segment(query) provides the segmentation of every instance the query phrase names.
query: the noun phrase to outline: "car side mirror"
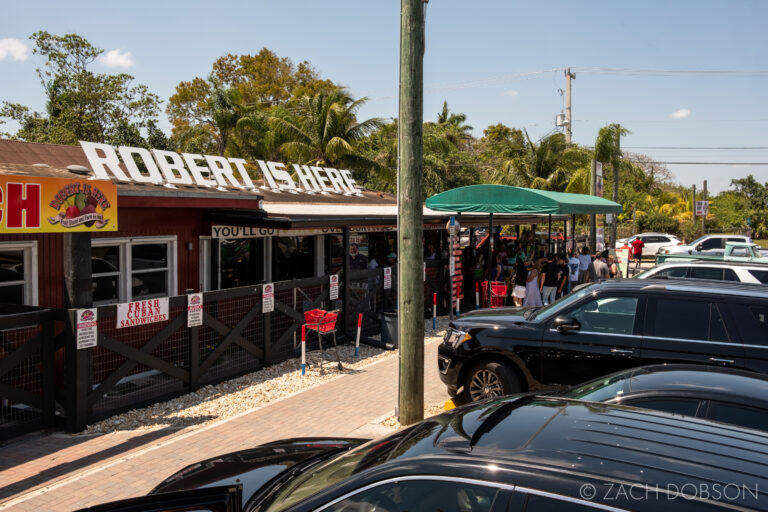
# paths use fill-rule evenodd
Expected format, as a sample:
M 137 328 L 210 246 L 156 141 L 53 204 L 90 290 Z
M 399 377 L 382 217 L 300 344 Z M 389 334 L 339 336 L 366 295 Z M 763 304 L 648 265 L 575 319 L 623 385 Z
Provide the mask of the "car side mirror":
M 699 252 L 703 250 L 703 246 L 702 244 L 698 244 L 695 249 L 697 250 L 695 251 L 699 251 Z
M 568 316 L 559 316 L 554 319 L 553 326 L 557 331 L 563 334 L 571 333 L 579 331 L 581 327 L 580 323 L 575 318 Z

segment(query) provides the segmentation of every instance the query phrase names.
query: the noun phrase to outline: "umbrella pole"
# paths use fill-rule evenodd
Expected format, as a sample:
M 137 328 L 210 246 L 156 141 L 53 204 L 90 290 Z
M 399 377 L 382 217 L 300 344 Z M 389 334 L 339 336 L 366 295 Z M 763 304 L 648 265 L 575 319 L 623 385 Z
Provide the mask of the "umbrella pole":
M 548 254 L 552 254 L 552 217 L 550 213 L 548 216 Z
M 494 262 L 493 261 L 493 212 L 489 212 L 489 217 L 488 240 L 488 267 L 487 271 L 488 275 L 488 281 L 490 282 Z

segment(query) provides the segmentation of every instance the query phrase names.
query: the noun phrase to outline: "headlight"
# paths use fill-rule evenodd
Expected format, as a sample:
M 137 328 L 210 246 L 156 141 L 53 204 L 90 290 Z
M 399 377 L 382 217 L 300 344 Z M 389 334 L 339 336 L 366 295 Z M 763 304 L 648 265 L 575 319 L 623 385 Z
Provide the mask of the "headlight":
M 459 347 L 463 343 L 471 339 L 471 335 L 465 332 L 456 330 L 451 330 L 449 334 L 446 335 L 445 341 L 453 347 L 454 349 Z

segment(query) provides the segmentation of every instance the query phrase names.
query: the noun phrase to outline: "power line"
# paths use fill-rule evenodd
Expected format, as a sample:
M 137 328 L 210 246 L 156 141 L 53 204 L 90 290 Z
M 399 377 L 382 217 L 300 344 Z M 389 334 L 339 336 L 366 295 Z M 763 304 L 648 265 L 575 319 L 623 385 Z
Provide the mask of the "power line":
M 731 146 L 714 147 L 694 146 L 637 146 L 635 147 L 625 146 L 624 149 L 637 149 L 678 150 L 768 150 L 768 146 L 741 147 Z
M 764 166 L 768 165 L 768 162 L 674 162 L 654 161 L 653 163 L 659 164 L 672 165 L 732 165 L 755 166 Z

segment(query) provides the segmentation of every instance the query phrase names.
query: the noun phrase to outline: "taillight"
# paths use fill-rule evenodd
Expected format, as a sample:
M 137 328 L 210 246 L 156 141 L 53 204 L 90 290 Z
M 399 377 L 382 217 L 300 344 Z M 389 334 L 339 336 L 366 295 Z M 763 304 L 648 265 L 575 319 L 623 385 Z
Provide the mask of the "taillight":
M 676 244 L 678 245 L 683 245 L 681 241 Z

